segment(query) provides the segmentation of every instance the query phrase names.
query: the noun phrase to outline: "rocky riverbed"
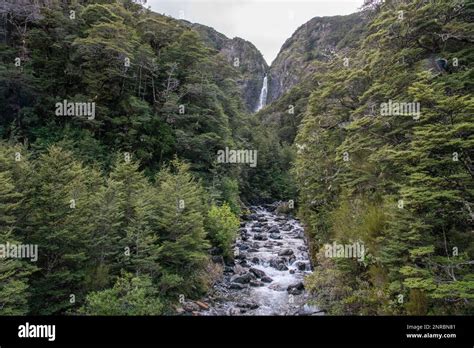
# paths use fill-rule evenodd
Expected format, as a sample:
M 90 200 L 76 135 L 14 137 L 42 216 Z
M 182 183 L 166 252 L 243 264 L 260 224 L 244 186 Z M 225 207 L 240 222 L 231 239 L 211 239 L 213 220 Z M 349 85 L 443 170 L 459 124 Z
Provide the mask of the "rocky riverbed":
M 196 307 L 201 315 L 317 315 L 321 313 L 318 309 L 307 304 L 307 296 L 304 289 L 303 281 L 305 275 L 311 272 L 311 267 L 303 229 L 296 219 L 274 213 L 270 209 L 260 206 L 251 208 L 251 213 L 243 223 L 238 237 L 235 244 L 235 262 L 224 266 L 224 276 L 215 286 L 209 297 L 200 302 Z

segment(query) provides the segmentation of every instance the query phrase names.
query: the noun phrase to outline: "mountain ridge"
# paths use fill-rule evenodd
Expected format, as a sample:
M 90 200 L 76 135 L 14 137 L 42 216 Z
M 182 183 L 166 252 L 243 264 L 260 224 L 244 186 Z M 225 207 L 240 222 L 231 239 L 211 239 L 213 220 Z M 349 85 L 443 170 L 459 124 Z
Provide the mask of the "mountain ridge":
M 355 37 L 361 33 L 365 22 L 363 12 L 356 12 L 348 15 L 314 17 L 297 28 L 290 37 L 286 39 L 273 62 L 269 66 L 259 49 L 251 42 L 239 37 L 230 38 L 211 27 L 198 23 L 194 23 L 184 20 L 180 21 L 199 33 L 208 46 L 219 51 L 234 68 L 239 72 L 240 76 L 238 83 L 242 92 L 243 100 L 249 111 L 254 112 L 257 107 L 264 76 L 268 73 L 268 90 L 267 105 L 277 100 L 316 71 L 314 61 L 326 61 L 337 55 L 343 54 L 357 41 Z
M 238 72 L 239 76 L 237 83 L 242 93 L 242 97 L 248 111 L 252 112 L 257 108 L 260 92 L 265 74 L 269 71 L 269 67 L 263 56 L 254 44 L 249 41 L 239 37 L 230 38 L 211 27 L 202 24 L 183 21 L 188 26 L 199 33 L 202 39 L 206 42 L 208 46 L 219 51 L 233 68 Z

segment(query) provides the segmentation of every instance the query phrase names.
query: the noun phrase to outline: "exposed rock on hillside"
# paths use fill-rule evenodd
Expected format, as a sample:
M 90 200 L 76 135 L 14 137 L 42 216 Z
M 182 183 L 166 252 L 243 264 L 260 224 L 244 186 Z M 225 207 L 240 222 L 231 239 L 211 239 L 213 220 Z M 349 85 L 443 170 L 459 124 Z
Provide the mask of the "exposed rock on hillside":
M 358 37 L 363 31 L 364 22 L 362 13 L 357 13 L 345 16 L 323 17 L 315 17 L 297 29 L 293 35 L 285 42 L 270 69 L 270 74 L 268 103 L 273 102 L 294 86 L 303 80 L 308 76 L 315 71 L 313 61 L 324 61 L 339 55 L 343 55 L 344 51 L 356 42 Z
M 198 32 L 209 46 L 219 51 L 238 73 L 239 78 L 237 82 L 242 92 L 242 98 L 248 110 L 253 112 L 256 108 L 259 100 L 260 91 L 262 87 L 264 75 L 270 70 L 268 66 L 259 50 L 251 43 L 243 39 L 238 37 L 231 39 L 211 28 L 203 25 L 194 23 L 188 23 L 191 27 Z

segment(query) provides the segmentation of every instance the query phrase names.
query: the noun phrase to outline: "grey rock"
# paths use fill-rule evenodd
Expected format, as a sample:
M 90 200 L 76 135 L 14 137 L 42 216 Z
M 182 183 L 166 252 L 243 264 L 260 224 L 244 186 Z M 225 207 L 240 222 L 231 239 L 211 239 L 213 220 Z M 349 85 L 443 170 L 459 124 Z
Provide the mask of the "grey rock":
M 248 263 L 247 260 L 242 260 L 238 263 L 243 267 L 248 267 Z
M 220 255 L 215 255 L 217 256 L 212 256 L 212 258 L 211 258 L 214 263 L 221 264 L 223 265 L 224 264 L 224 260 L 222 256 Z
M 298 261 L 293 264 L 299 269 L 297 270 L 304 271 L 307 269 L 307 263 L 306 263 L 302 261 Z
M 256 281 L 251 280 L 253 281 L 250 281 L 249 285 L 253 287 L 260 287 L 264 286 L 264 283 L 260 281 L 256 280 Z
M 245 273 L 244 275 L 239 275 L 232 277 L 231 282 L 234 283 L 244 284 L 248 284 L 250 281 L 255 279 L 255 277 L 253 274 L 249 273 Z
M 288 269 L 285 264 L 283 260 L 276 258 L 271 260 L 270 261 L 270 266 L 278 270 L 283 271 L 288 270 Z
M 265 272 L 256 268 L 253 268 L 253 267 L 249 269 L 250 272 L 254 274 L 257 278 L 261 278 L 265 276 L 266 276 Z
M 241 284 L 237 283 L 231 283 L 229 287 L 231 289 L 241 290 L 245 288 L 245 286 Z
M 285 249 L 281 250 L 278 254 L 278 256 L 290 256 L 294 254 L 293 250 L 289 249 Z
M 182 304 L 182 308 L 187 312 L 199 311 L 200 309 L 199 305 L 191 301 L 187 301 Z
M 279 226 L 273 226 L 269 228 L 267 232 L 270 233 L 279 233 L 280 231 L 278 227 Z
M 242 308 L 251 309 L 251 310 L 259 308 L 259 305 L 255 303 L 240 303 L 236 305 L 237 307 Z
M 303 292 L 304 288 L 304 284 L 301 282 L 291 285 L 289 285 L 287 289 L 287 292 L 292 295 L 299 295 Z

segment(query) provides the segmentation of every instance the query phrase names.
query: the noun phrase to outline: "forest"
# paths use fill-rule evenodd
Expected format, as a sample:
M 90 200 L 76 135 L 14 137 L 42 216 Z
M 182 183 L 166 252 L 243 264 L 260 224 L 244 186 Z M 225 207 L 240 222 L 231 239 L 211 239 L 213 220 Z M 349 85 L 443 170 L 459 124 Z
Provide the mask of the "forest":
M 277 94 L 271 88 L 282 75 L 277 60 L 268 70 L 271 100 L 261 111 L 249 110 L 248 98 L 258 99 L 254 84 L 245 82 L 253 72 L 249 61 L 236 64 L 222 53 L 212 32 L 152 11 L 138 0 L 19 0 L 0 3 L 0 246 L 0 315 L 176 315 L 184 299 L 198 301 L 209 294 L 228 268 L 240 262 L 234 251 L 242 227 L 252 214 L 251 206 L 278 203 L 277 213 L 302 222 L 312 270 L 303 279 L 308 302 L 332 315 L 465 315 L 474 313 L 474 133 L 474 45 L 474 2 L 470 0 L 367 0 L 357 15 L 323 18 L 308 23 L 283 45 L 281 53 L 293 66 L 296 78 Z M 334 243 L 361 243 L 365 251 L 363 258 L 326 257 L 325 246 Z M 37 260 L 5 257 L 6 249 L 16 245 L 38 246 Z M 228 150 L 246 150 L 252 164 L 229 160 Z M 260 56 L 251 51 L 252 60 Z

